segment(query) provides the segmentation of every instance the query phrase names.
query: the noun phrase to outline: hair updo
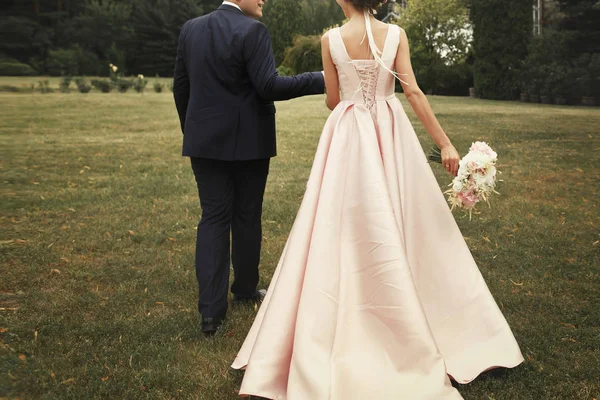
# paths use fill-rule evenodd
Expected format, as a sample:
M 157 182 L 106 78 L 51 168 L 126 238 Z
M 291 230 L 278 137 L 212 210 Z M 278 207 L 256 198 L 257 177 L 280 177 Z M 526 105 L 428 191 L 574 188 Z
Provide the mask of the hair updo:
M 349 0 L 352 5 L 356 8 L 362 10 L 374 10 L 376 9 L 387 2 L 387 0 Z

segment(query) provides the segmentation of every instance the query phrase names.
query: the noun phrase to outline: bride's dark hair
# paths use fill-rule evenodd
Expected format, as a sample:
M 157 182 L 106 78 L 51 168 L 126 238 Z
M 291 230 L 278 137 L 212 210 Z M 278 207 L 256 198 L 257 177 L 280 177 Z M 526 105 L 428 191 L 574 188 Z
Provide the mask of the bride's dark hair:
M 386 0 L 350 0 L 350 2 L 355 8 L 365 10 L 374 10 L 376 9 L 383 4 L 384 4 L 388 1 Z

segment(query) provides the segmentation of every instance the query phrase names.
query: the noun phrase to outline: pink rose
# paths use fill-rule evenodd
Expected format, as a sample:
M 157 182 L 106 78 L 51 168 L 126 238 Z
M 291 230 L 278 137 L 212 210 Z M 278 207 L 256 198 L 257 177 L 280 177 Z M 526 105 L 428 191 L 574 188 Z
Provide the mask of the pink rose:
M 461 192 L 457 194 L 462 203 L 465 208 L 471 208 L 475 206 L 478 201 L 478 200 L 474 194 L 470 191 L 466 192 Z
M 497 155 L 487 143 L 483 142 L 477 142 L 473 143 L 469 150 L 479 152 L 487 155 L 493 158 L 497 158 Z

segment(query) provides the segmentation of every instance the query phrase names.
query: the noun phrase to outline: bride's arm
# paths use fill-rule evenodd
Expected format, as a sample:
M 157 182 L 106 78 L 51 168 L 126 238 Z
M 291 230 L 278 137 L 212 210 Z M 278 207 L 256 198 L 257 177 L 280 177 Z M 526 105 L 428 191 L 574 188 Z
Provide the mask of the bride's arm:
M 405 31 L 401 28 L 400 33 L 400 39 L 395 66 L 396 71 L 406 83 L 401 82 L 402 87 L 405 95 L 412 108 L 426 130 L 441 150 L 442 159 L 442 163 L 445 169 L 449 171 L 452 175 L 456 176 L 458 169 L 459 155 L 436 118 L 426 97 L 417 84 L 410 59 L 410 53 L 408 41 Z
M 327 32 L 321 37 L 322 58 L 322 62 L 324 70 L 325 80 L 326 102 L 327 107 L 332 111 L 340 102 L 338 74 L 331 56 L 329 42 L 329 32 Z

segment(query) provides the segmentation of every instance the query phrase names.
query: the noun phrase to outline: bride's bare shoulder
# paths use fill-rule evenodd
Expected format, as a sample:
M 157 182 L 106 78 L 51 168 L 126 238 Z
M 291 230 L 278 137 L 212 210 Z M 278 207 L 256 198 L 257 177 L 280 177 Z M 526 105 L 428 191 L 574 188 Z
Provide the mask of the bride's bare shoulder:
M 387 32 L 388 28 L 390 28 L 392 24 L 387 23 L 379 21 L 380 20 L 376 20 L 371 23 L 373 31 L 376 32 Z

